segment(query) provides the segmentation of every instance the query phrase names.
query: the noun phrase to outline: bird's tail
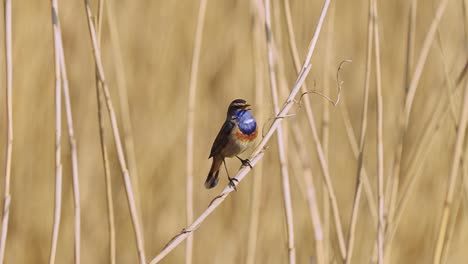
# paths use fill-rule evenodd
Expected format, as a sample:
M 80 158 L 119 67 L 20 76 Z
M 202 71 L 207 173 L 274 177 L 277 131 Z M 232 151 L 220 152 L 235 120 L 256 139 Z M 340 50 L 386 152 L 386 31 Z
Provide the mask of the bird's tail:
M 213 160 L 211 168 L 205 182 L 205 187 L 208 189 L 212 188 L 216 186 L 219 180 L 218 176 L 219 174 L 220 167 L 223 161 L 221 158 L 213 157 Z

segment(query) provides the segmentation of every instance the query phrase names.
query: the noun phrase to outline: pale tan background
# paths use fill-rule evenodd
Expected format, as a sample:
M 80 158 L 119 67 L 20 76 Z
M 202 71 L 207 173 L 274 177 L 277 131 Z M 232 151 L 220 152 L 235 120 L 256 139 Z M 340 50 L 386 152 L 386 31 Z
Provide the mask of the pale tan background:
M 128 87 L 129 101 L 135 142 L 144 235 L 147 258 L 155 256 L 170 238 L 185 226 L 185 147 L 188 85 L 198 1 L 113 1 Z M 54 73 L 51 10 L 49 1 L 13 0 L 14 134 L 11 211 L 5 263 L 47 263 L 52 229 L 54 197 Z M 217 189 L 207 190 L 202 186 L 211 162 L 207 159 L 213 140 L 224 119 L 227 105 L 236 97 L 254 102 L 254 70 L 252 44 L 252 9 L 249 1 L 208 1 L 197 92 L 195 139 L 195 216 L 199 215 L 226 183 L 224 171 Z M 104 178 L 99 145 L 94 66 L 83 1 L 60 1 L 60 14 L 78 147 L 82 214 L 82 263 L 108 263 L 108 233 Z M 455 133 L 450 118 L 442 122 L 416 191 L 394 241 L 392 263 L 428 263 L 432 258 L 452 158 Z M 334 31 L 328 32 L 326 23 L 313 58 L 313 67 L 308 83 L 315 79 L 320 90 L 327 77 L 334 96 L 336 68 L 342 59 L 354 59 L 341 73 L 345 82 L 343 95 L 348 104 L 355 132 L 359 133 L 365 63 L 367 22 L 367 1 L 334 1 L 327 20 L 334 19 Z M 379 2 L 384 105 L 385 173 L 390 174 L 398 127 L 398 113 L 403 104 L 405 58 L 409 0 Z M 250 174 L 226 202 L 209 217 L 194 235 L 194 263 L 243 263 L 245 259 L 252 179 Z M 257 263 L 287 263 L 285 222 L 276 141 L 272 140 L 263 162 L 265 166 L 258 242 Z M 357 165 L 350 149 L 338 108 L 331 107 L 329 164 L 346 235 L 355 186 Z M 408 165 L 406 160 L 439 98 L 446 95 L 442 59 L 436 43 L 431 50 L 416 97 L 403 157 L 403 173 Z M 138 258 L 124 190 L 113 143 L 109 139 L 117 230 L 117 263 L 136 263 Z M 442 45 L 453 79 L 464 64 L 467 56 L 462 0 L 450 1 L 440 26 Z M 294 160 L 291 181 L 298 263 L 307 263 L 315 248 L 307 204 L 300 188 L 300 169 Z M 73 263 L 73 204 L 70 157 L 64 121 L 63 142 L 64 186 L 62 219 L 58 247 L 57 263 Z M 322 1 L 290 1 L 300 56 L 304 56 L 322 5 Z M 367 207 L 364 202 L 358 224 L 354 263 L 368 263 L 375 237 Z M 448 263 L 468 263 L 467 203 L 462 202 Z M 372 84 L 367 149 L 365 161 L 371 179 L 376 183 L 375 112 L 375 86 Z M 416 34 L 416 57 L 418 53 L 439 1 L 419 1 Z M 114 59 L 111 55 L 108 25 L 104 22 L 103 47 L 104 66 L 118 113 Z M 287 43 L 282 1 L 273 1 L 273 10 L 280 12 L 282 42 L 279 47 L 284 53 L 288 85 L 292 86 L 295 76 Z M 314 176 L 320 179 L 321 173 L 310 132 L 304 124 L 304 134 L 308 140 Z M 183 263 L 185 248 L 182 244 L 166 258 L 162 263 Z M 319 125 L 324 99 L 312 95 L 316 118 Z M 0 125 L 0 161 L 4 160 L 6 126 Z M 0 52 L 0 82 L 4 88 L 5 79 L 4 52 Z M 271 97 L 267 91 L 263 110 L 269 118 L 272 114 Z M 4 92 L 0 92 L 0 124 L 5 124 Z M 331 50 L 328 69 L 323 67 L 326 48 Z M 234 161 L 227 163 L 233 175 L 239 162 Z M 294 117 L 305 123 L 305 111 Z M 327 48 L 324 40 L 332 33 L 332 42 Z M 4 44 L 3 21 L 0 42 Z M 274 24 L 274 32 L 278 36 L 278 24 Z M 336 238 L 331 234 L 336 253 Z M 3 197 L 4 178 L 0 182 Z M 4 171 L 4 163 L 0 162 L 0 171 Z M 460 105 L 460 92 L 455 102 Z M 92 1 L 94 12 L 97 1 Z M 290 161 L 297 158 L 291 153 Z M 266 120 L 258 120 L 262 126 Z

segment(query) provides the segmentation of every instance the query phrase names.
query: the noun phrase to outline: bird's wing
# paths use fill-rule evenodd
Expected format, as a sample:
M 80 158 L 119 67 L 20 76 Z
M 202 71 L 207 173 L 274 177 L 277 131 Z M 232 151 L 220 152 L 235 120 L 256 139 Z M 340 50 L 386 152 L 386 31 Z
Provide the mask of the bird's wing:
M 209 158 L 213 157 L 215 155 L 219 154 L 224 147 L 225 147 L 228 142 L 230 134 L 235 125 L 234 123 L 230 121 L 226 121 L 223 125 L 218 134 L 212 146 Z

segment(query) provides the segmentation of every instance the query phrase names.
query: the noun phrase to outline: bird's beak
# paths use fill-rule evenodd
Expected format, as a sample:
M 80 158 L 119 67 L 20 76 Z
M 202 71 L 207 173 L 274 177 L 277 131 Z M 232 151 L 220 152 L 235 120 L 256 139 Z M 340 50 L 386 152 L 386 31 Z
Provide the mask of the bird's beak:
M 245 110 L 251 110 L 250 106 L 252 105 L 246 104 L 245 104 L 243 108 Z

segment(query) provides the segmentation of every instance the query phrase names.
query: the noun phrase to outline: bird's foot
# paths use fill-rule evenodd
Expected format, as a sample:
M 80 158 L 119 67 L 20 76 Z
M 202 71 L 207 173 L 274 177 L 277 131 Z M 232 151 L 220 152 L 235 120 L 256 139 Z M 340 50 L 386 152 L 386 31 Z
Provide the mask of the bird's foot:
M 237 156 L 236 157 L 241 161 L 242 165 L 243 166 L 247 166 L 251 168 L 251 169 L 253 168 L 251 164 L 250 165 L 250 160 L 248 159 L 243 159 Z
M 237 191 L 236 187 L 236 183 L 240 182 L 237 180 L 239 179 L 233 178 L 232 178 L 228 176 L 229 184 L 230 188 L 231 187 L 236 191 Z

